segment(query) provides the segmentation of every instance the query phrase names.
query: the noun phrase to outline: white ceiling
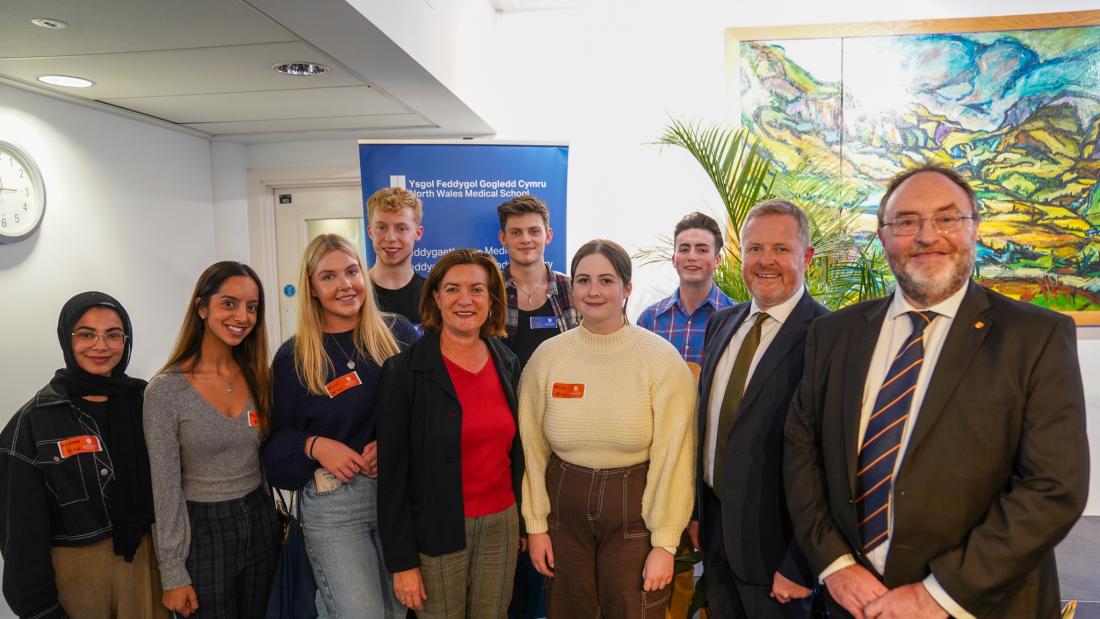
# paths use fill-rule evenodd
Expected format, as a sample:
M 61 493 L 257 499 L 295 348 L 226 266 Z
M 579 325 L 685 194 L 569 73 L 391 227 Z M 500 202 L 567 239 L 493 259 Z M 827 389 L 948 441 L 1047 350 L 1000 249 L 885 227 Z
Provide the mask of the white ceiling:
M 249 142 L 346 137 L 458 137 L 491 135 L 491 127 L 345 0 L 5 0 L 0 26 L 0 82 L 167 124 L 219 140 Z M 272 71 L 272 65 L 289 62 L 312 62 L 327 65 L 331 71 L 318 77 L 290 77 Z M 91 88 L 68 88 L 42 84 L 36 77 L 46 74 L 80 76 L 96 82 Z M 70 24 L 65 30 L 47 30 L 31 24 L 33 18 L 59 19 Z

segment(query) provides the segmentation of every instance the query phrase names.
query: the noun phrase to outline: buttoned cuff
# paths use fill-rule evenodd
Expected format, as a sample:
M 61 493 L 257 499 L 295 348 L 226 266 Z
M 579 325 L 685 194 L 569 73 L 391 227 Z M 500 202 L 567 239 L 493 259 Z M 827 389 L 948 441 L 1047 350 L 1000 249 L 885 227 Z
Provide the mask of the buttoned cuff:
M 930 574 L 921 582 L 931 597 L 951 616 L 957 619 L 976 619 L 976 617 L 961 607 L 943 588 L 938 582 L 934 575 Z
M 818 582 L 823 584 L 826 578 L 843 569 L 857 564 L 857 563 L 853 555 L 849 553 L 841 556 L 836 559 L 819 574 L 818 578 Z

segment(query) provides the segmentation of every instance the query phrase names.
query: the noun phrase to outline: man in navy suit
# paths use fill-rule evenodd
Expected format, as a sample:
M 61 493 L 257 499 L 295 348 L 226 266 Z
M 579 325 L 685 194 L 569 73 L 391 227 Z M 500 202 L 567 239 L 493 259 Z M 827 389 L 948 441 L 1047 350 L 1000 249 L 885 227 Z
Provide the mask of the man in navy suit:
M 796 544 L 786 504 L 782 474 L 784 426 L 789 403 L 802 374 L 805 336 L 811 322 L 828 311 L 810 297 L 804 286 L 805 271 L 813 255 L 806 216 L 798 206 L 784 200 L 770 200 L 755 205 L 746 215 L 741 232 L 742 275 L 753 300 L 714 313 L 707 325 L 700 379 L 699 432 L 696 521 L 690 527 L 693 542 L 704 550 L 704 580 L 710 616 L 722 619 L 808 617 L 812 576 Z
M 970 280 L 974 269 L 979 209 L 971 187 L 955 170 L 929 165 L 903 172 L 889 183 L 878 212 L 878 234 L 898 285 L 894 295 L 845 308 L 814 323 L 807 337 L 805 372 L 788 416 L 784 467 L 788 501 L 800 544 L 815 575 L 826 583 L 832 616 L 864 618 L 1048 618 L 1058 616 L 1059 594 L 1054 549 L 1083 511 L 1087 495 L 1089 465 L 1084 400 L 1073 320 L 1063 315 L 1004 297 Z

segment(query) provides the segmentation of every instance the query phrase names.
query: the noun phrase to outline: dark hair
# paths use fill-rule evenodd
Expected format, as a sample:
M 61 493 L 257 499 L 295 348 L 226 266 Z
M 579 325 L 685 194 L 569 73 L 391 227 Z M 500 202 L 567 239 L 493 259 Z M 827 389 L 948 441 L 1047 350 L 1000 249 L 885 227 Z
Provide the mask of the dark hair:
M 968 198 L 973 212 L 975 225 L 980 221 L 980 215 L 976 193 L 964 177 L 957 171 L 938 163 L 926 162 L 920 165 L 904 170 L 890 179 L 885 192 L 880 200 L 877 212 L 877 217 L 880 227 L 884 222 L 883 218 L 887 202 L 900 185 L 913 176 L 920 173 L 927 172 L 937 173 L 946 178 L 964 191 Z
M 446 274 L 452 267 L 469 264 L 482 267 L 487 273 L 488 289 L 490 296 L 489 316 L 481 326 L 479 334 L 482 338 L 504 335 L 506 315 L 508 310 L 505 287 L 498 263 L 489 253 L 466 248 L 462 248 L 449 251 L 443 255 L 432 268 L 423 287 L 420 300 L 421 325 L 423 329 L 438 332 L 442 330 L 442 316 L 433 294 L 438 291 Z
M 536 213 L 541 216 L 545 226 L 549 228 L 549 211 L 545 203 L 541 200 L 529 194 L 525 194 L 516 197 L 498 206 L 497 210 L 501 231 L 505 231 L 506 224 L 509 217 L 531 213 Z
M 685 216 L 676 224 L 674 231 L 674 244 L 676 238 L 681 232 L 691 229 L 703 229 L 713 234 L 715 241 L 714 249 L 716 255 L 721 252 L 723 245 L 723 233 L 717 221 L 711 217 L 703 213 L 695 211 Z
M 811 248 L 810 239 L 810 227 L 808 219 L 803 210 L 792 202 L 784 199 L 769 199 L 756 203 L 746 214 L 742 223 L 740 236 L 743 240 L 743 231 L 751 221 L 759 217 L 769 215 L 786 215 L 794 218 L 798 224 L 800 241 L 803 245 L 803 249 Z
M 256 324 L 250 333 L 238 345 L 231 348 L 232 357 L 237 363 L 249 389 L 259 418 L 261 433 L 266 436 L 269 428 L 271 393 L 271 380 L 267 340 L 264 317 L 265 313 L 264 291 L 259 277 L 250 266 L 234 261 L 223 261 L 211 265 L 201 274 L 189 299 L 183 323 L 173 350 L 161 372 L 178 365 L 183 372 L 193 370 L 200 361 L 205 322 L 199 315 L 199 308 L 208 307 L 212 296 L 220 290 L 226 280 L 236 276 L 250 277 L 257 286 L 259 293 Z
M 613 241 L 605 239 L 594 239 L 581 246 L 573 256 L 570 268 L 571 277 L 575 277 L 576 271 L 581 260 L 586 257 L 593 254 L 599 254 L 608 259 L 624 286 L 631 283 L 632 267 L 629 255 L 623 247 Z

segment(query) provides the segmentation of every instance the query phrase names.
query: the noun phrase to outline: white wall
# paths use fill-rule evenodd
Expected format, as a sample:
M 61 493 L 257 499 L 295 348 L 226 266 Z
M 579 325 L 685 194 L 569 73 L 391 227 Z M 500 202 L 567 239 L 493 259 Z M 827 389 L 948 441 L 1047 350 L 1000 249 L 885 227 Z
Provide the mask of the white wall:
M 33 238 L 13 245 L 0 245 L 0 290 L 5 291 L 0 333 L 4 353 L 0 358 L 0 422 L 5 420 L 64 364 L 56 337 L 56 322 L 61 305 L 73 294 L 95 288 L 117 297 L 131 315 L 135 329 L 135 348 L 128 373 L 147 378 L 166 358 L 196 276 L 215 256 L 209 145 L 206 140 L 6 86 L 0 85 L 0 136 L 20 145 L 36 159 L 44 178 L 48 202 L 42 227 Z

